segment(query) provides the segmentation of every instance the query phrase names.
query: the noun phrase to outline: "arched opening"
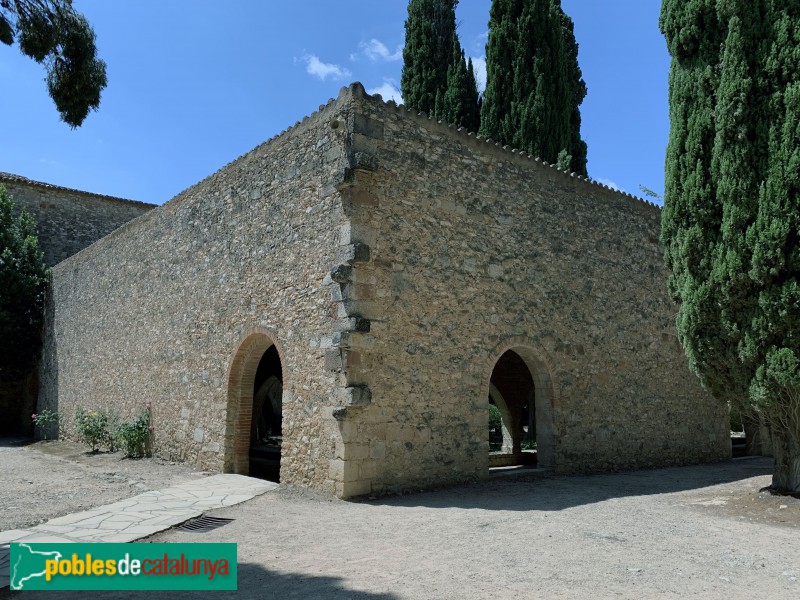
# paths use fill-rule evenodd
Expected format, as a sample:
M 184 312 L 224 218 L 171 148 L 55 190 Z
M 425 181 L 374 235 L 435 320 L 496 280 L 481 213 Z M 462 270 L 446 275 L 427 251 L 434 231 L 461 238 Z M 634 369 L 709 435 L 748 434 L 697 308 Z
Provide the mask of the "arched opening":
M 552 387 L 548 369 L 525 347 L 511 347 L 502 352 L 493 367 L 489 378 L 488 403 L 496 409 L 490 409 L 489 467 L 504 467 L 522 465 L 552 467 L 554 443 L 551 400 L 553 396 Z M 498 436 L 498 414 L 500 431 Z
M 224 471 L 258 477 L 275 481 L 279 481 L 282 438 L 282 410 L 284 375 L 282 353 L 279 346 L 275 344 L 272 334 L 259 330 L 249 335 L 240 343 L 232 361 L 229 373 Z

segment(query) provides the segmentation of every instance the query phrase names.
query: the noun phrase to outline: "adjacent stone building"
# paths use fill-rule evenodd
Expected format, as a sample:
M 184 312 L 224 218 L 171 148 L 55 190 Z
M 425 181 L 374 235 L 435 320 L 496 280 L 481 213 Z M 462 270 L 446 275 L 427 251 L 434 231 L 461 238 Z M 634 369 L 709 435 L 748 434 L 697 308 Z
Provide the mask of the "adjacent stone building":
M 31 180 L 21 176 L 0 172 L 0 182 L 12 196 L 15 204 L 36 217 L 39 241 L 46 264 L 51 266 L 78 252 L 126 223 L 152 209 L 155 205 L 71 189 Z
M 151 209 L 154 205 L 74 190 L 31 180 L 21 176 L 0 172 L 0 183 L 11 195 L 16 206 L 24 209 L 36 218 L 39 242 L 44 254 L 44 260 L 49 267 L 78 252 L 125 223 Z M 33 433 L 31 414 L 36 406 L 37 380 L 34 372 L 18 381 L 0 381 L 0 435 Z
M 265 447 L 280 454 L 280 480 L 345 497 L 435 486 L 487 477 L 489 465 L 487 414 L 489 398 L 501 409 L 507 461 L 522 460 L 522 438 L 536 438 L 538 465 L 561 473 L 719 460 L 730 456 L 726 407 L 707 395 L 690 372 L 677 340 L 658 238 L 658 207 L 552 168 L 537 160 L 366 95 L 356 83 L 314 114 L 161 206 L 146 213 L 54 267 L 41 378 L 40 407 L 51 406 L 69 417 L 80 407 L 131 417 L 152 401 L 156 454 L 209 469 L 253 473 Z M 68 418 L 61 433 L 72 435 Z

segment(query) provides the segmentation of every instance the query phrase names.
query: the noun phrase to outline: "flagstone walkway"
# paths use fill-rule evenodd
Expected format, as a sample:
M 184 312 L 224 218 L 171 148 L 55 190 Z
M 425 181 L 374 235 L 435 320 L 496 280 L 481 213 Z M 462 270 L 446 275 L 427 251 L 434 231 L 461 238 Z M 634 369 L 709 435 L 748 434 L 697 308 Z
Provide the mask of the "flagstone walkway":
M 130 542 L 164 530 L 200 515 L 209 510 L 238 504 L 278 487 L 277 483 L 234 474 L 220 474 L 183 483 L 163 490 L 146 492 L 128 499 L 92 509 L 52 519 L 46 523 L 27 528 L 0 532 L 0 589 L 9 585 L 10 544 L 14 542 L 55 543 L 88 542 Z

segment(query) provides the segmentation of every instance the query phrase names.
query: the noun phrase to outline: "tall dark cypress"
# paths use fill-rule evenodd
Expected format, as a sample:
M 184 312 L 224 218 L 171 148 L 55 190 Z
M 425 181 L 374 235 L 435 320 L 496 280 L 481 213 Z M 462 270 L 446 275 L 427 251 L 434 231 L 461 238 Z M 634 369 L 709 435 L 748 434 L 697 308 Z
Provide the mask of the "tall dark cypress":
M 460 127 L 464 127 L 470 131 L 477 131 L 480 119 L 477 86 L 471 60 L 468 63 L 457 37 L 455 37 L 453 45 L 453 56 L 448 71 L 447 88 L 443 98 L 442 111 L 438 116 L 442 120 Z
M 764 3 L 762 27 L 753 35 L 762 42 L 758 71 L 766 80 L 760 95 L 766 102 L 767 123 L 761 131 L 766 137 L 766 156 L 760 154 L 752 164 L 763 167 L 763 183 L 759 188 L 758 208 L 755 221 L 747 231 L 748 249 L 752 254 L 749 274 L 758 292 L 743 329 L 741 357 L 756 368 L 750 388 L 750 399 L 757 410 L 765 416 L 771 431 L 774 460 L 773 488 L 800 493 L 800 51 L 800 5 L 796 2 L 768 0 Z M 753 26 L 743 19 L 743 25 Z
M 514 84 L 514 76 L 512 68 L 517 44 L 517 21 L 520 17 L 525 0 L 493 0 L 490 8 L 489 35 L 486 50 L 486 72 L 487 80 L 481 110 L 481 135 L 508 144 L 514 135 L 514 128 L 511 119 L 511 112 Z
M 487 85 L 481 112 L 481 135 L 509 144 L 554 163 L 561 157 L 569 156 L 568 167 L 581 174 L 586 175 L 586 146 L 580 135 L 580 116 L 579 107 L 587 92 L 577 60 L 578 46 L 575 40 L 572 22 L 562 9 L 559 0 L 494 0 L 491 7 L 487 51 Z
M 453 42 L 456 32 L 455 8 L 459 0 L 410 0 L 408 6 L 408 17 L 405 23 L 405 44 L 403 52 L 403 65 L 401 79 L 401 92 L 406 106 L 433 116 L 437 116 L 437 92 L 440 97 L 440 110 L 447 87 L 448 68 L 452 61 L 453 53 Z
M 569 105 L 571 110 L 569 121 L 570 140 L 568 145 L 565 149 L 571 158 L 570 170 L 587 177 L 587 145 L 581 136 L 581 118 L 580 107 L 587 94 L 587 89 L 578 60 L 578 52 L 579 48 L 574 33 L 574 24 L 571 18 L 559 7 L 559 14 L 562 26 L 562 33 L 564 42 L 567 84 L 569 88 Z
M 734 373 L 729 366 L 735 359 L 735 351 L 724 338 L 715 304 L 719 297 L 719 283 L 712 279 L 713 257 L 719 242 L 722 210 L 713 192 L 711 157 L 715 133 L 714 110 L 718 77 L 715 69 L 722 37 L 715 9 L 716 0 L 694 0 L 690 3 L 664 0 L 660 21 L 672 59 L 669 77 L 669 110 L 671 127 L 665 169 L 665 203 L 662 212 L 662 238 L 665 248 L 665 260 L 670 273 L 668 284 L 671 294 L 680 304 L 677 320 L 678 335 L 689 360 L 689 366 L 715 395 L 721 396 L 727 389 L 737 395 Z M 704 331 L 707 342 L 694 333 Z
M 679 302 L 678 332 L 693 371 L 715 396 L 748 409 L 769 426 L 775 458 L 773 488 L 800 492 L 800 227 L 800 52 L 800 3 L 775 0 L 663 0 L 660 24 L 672 56 L 670 76 L 670 139 L 667 153 L 662 235 L 673 297 Z

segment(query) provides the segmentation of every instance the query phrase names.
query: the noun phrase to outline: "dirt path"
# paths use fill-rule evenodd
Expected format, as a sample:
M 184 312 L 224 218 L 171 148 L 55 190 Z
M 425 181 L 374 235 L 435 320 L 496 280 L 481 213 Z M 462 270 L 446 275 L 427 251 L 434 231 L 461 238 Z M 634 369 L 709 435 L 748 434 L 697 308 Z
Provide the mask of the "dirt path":
M 237 542 L 239 555 L 239 592 L 214 598 L 324 598 L 333 600 L 535 598 L 747 598 L 794 599 L 800 597 L 800 500 L 758 492 L 770 482 L 770 460 L 746 459 L 721 464 L 626 473 L 527 480 L 507 478 L 432 492 L 360 502 L 338 501 L 283 487 L 239 506 L 210 513 L 236 520 L 207 534 L 166 531 L 142 542 Z M 192 598 L 191 593 L 143 594 L 101 593 L 97 598 Z M 83 595 L 62 593 L 59 597 L 80 599 Z M 50 597 L 27 592 L 25 598 Z
M 89 454 L 85 446 L 67 441 L 43 441 L 24 446 L 19 440 L 0 439 L 0 531 L 31 526 L 53 518 L 131 497 L 148 490 L 165 488 L 172 484 L 206 475 L 183 465 L 169 463 L 155 459 L 125 460 L 120 452 Z

